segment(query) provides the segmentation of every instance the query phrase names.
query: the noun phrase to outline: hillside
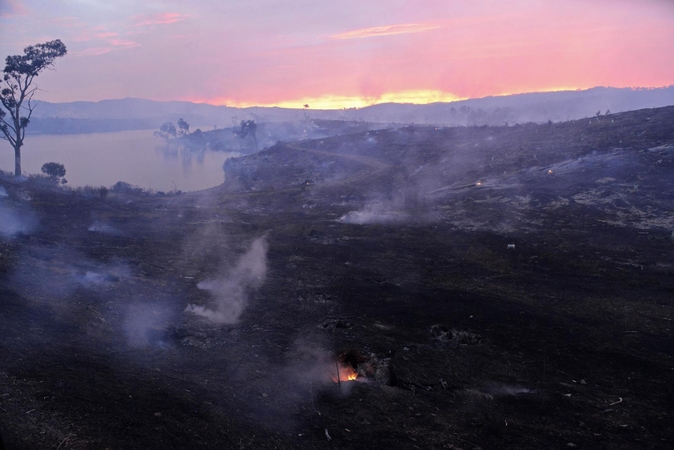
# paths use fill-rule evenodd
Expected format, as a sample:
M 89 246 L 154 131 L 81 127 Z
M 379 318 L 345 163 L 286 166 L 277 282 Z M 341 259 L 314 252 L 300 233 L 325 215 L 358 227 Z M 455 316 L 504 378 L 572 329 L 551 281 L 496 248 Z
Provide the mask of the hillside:
M 672 372 L 674 303 L 674 106 L 561 123 L 466 127 L 404 126 L 277 144 L 258 153 L 227 161 L 225 184 L 207 191 L 161 196 L 117 192 L 67 191 L 46 183 L 0 178 L 0 430 L 8 448 L 281 449 L 538 449 L 542 448 L 667 449 L 674 443 L 674 376 Z
M 68 133 L 114 131 L 125 129 L 157 128 L 165 121 L 176 122 L 180 117 L 196 126 L 226 128 L 237 124 L 242 119 L 254 119 L 257 123 L 304 121 L 310 119 L 356 121 L 383 123 L 409 123 L 451 125 L 499 125 L 532 122 L 563 121 L 595 116 L 598 111 L 603 114 L 608 110 L 615 112 L 674 105 L 674 87 L 652 89 L 608 88 L 599 87 L 586 90 L 522 94 L 425 105 L 399 104 L 381 104 L 358 109 L 332 110 L 305 110 L 261 107 L 239 108 L 182 102 L 160 102 L 133 98 L 95 102 L 52 103 L 38 102 L 29 132 L 34 133 Z

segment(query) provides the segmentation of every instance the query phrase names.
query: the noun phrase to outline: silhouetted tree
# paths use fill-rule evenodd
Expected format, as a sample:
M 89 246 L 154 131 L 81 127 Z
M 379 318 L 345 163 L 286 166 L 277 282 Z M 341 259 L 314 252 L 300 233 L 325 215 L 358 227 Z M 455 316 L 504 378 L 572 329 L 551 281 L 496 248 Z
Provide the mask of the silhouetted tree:
M 48 176 L 54 181 L 58 183 L 65 184 L 68 182 L 63 178 L 66 174 L 66 170 L 63 164 L 58 163 L 54 162 L 49 162 L 44 164 L 41 168 L 42 173 Z
M 201 129 L 197 128 L 193 133 L 189 135 L 188 139 L 191 147 L 198 149 L 204 149 L 206 145 L 206 139 Z
M 240 130 L 236 133 L 239 137 L 244 138 L 249 135 L 253 137 L 256 151 L 258 150 L 258 145 L 256 137 L 256 133 L 257 125 L 254 120 L 242 120 L 240 124 Z
M 168 146 L 170 138 L 176 138 L 177 132 L 175 126 L 170 122 L 166 122 L 160 126 L 160 130 L 153 132 L 154 136 L 159 137 L 164 139 Z
M 32 45 L 24 48 L 24 55 L 7 56 L 3 78 L 0 84 L 0 102 L 2 106 L 0 110 L 0 129 L 2 133 L 1 138 L 9 141 L 15 151 L 15 177 L 21 176 L 21 148 L 24 142 L 25 131 L 29 123 L 35 106 L 30 103 L 38 87 L 33 85 L 34 79 L 45 69 L 51 69 L 56 58 L 66 55 L 67 51 L 66 47 L 59 39 L 40 44 Z M 5 119 L 8 113 L 10 118 Z
M 177 121 L 178 126 L 178 130 L 177 132 L 178 136 L 185 136 L 190 134 L 189 129 L 189 124 L 181 118 Z

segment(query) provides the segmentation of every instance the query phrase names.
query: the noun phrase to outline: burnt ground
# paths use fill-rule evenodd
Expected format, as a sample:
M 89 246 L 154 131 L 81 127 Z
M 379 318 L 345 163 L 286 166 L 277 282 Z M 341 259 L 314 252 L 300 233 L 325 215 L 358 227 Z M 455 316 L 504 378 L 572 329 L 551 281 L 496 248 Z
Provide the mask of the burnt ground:
M 674 107 L 555 124 L 456 128 L 413 127 L 373 131 L 273 147 L 256 154 L 227 162 L 227 184 L 207 191 L 165 197 L 112 193 L 105 199 L 4 178 L 0 205 L 18 228 L 0 239 L 0 431 L 7 449 L 366 448 L 454 449 L 549 448 L 665 449 L 674 446 L 674 240 Z M 266 279 L 259 287 L 246 287 L 248 303 L 237 323 L 217 324 L 184 311 L 188 304 L 212 306 L 213 298 L 196 284 L 228 271 L 254 240 L 264 235 L 269 245 Z M 352 365 L 362 375 L 355 381 L 331 381 L 334 365 Z

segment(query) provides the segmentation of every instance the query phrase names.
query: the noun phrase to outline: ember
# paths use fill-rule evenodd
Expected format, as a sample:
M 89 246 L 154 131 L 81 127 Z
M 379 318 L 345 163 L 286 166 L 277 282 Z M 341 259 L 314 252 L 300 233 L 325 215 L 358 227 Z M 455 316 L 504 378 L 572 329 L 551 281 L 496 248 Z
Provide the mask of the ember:
M 358 375 L 351 365 L 352 364 L 338 364 L 338 375 L 331 374 L 331 378 L 332 382 L 338 384 L 345 381 L 353 381 L 357 379 Z

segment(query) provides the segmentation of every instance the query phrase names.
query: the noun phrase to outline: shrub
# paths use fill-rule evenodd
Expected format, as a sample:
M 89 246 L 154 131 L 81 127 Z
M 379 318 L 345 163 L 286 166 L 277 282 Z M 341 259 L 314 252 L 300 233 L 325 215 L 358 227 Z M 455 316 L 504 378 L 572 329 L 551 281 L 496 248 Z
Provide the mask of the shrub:
M 57 183 L 66 184 L 67 180 L 64 177 L 66 173 L 66 170 L 63 164 L 58 163 L 54 162 L 49 162 L 44 164 L 41 168 L 42 173 L 46 175 L 53 181 Z
M 113 191 L 121 193 L 131 193 L 135 191 L 134 186 L 133 186 L 129 183 L 121 181 L 118 181 L 112 188 Z

